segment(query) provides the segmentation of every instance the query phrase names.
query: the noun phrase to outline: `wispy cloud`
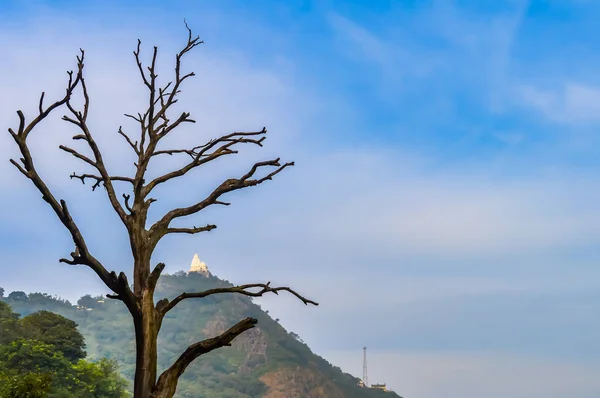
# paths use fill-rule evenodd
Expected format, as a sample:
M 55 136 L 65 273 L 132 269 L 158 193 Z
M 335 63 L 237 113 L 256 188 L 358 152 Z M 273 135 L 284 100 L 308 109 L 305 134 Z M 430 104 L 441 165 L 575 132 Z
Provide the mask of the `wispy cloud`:
M 485 329 L 488 325 L 532 325 L 536 331 L 556 327 L 555 344 L 577 357 L 572 338 L 584 336 L 588 345 L 599 324 L 588 315 L 596 310 L 597 296 L 584 296 L 598 287 L 597 251 L 600 223 L 597 160 L 585 163 L 547 127 L 548 123 L 596 123 L 598 92 L 589 79 L 565 80 L 565 70 L 540 72 L 553 86 L 522 72 L 532 66 L 520 47 L 528 27 L 527 4 L 503 3 L 493 10 L 438 2 L 415 9 L 402 6 L 371 19 L 328 7 L 292 24 L 283 19 L 262 25 L 259 34 L 230 22 L 241 19 L 236 10 L 206 11 L 206 27 L 225 26 L 227 49 L 216 48 L 211 39 L 187 60 L 186 67 L 199 73 L 184 89 L 179 110 L 189 110 L 199 123 L 182 130 L 168 145 L 183 146 L 235 130 L 268 128 L 271 134 L 263 150 L 253 150 L 195 174 L 160 191 L 152 218 L 171 206 L 191 203 L 223 179 L 240 174 L 255 160 L 280 156 L 298 165 L 265 186 L 233 195 L 230 208 L 211 210 L 191 222 L 215 222 L 220 228 L 205 236 L 169 238 L 160 245 L 153 260 L 167 262 L 167 273 L 187 268 L 196 251 L 216 274 L 235 282 L 262 281 L 290 284 L 323 304 L 311 310 L 287 297 L 267 298 L 262 303 L 336 364 L 349 363 L 351 357 L 326 350 L 339 341 L 340 350 L 374 339 L 393 347 L 393 336 L 405 341 L 373 363 L 385 363 L 386 374 L 373 371 L 405 396 L 439 396 L 453 390 L 459 396 L 478 398 L 492 391 L 517 397 L 516 393 L 545 396 L 571 388 L 577 398 L 599 389 L 581 355 L 579 364 L 559 363 L 563 354 L 547 350 L 547 366 L 535 361 L 545 346 L 528 351 L 517 341 L 532 334 L 518 326 L 504 337 Z M 180 18 L 178 13 L 155 6 L 160 11 L 130 25 L 102 27 L 110 18 L 74 20 L 46 7 L 43 17 L 20 16 L 29 28 L 15 31 L 0 30 L 0 42 L 6 50 L 0 73 L 5 96 L 0 98 L 0 124 L 9 127 L 18 123 L 13 110 L 20 108 L 31 118 L 42 90 L 48 99 L 62 94 L 67 69 L 72 68 L 79 46 L 86 49 L 94 131 L 112 170 L 130 172 L 133 160 L 116 131 L 119 125 L 133 133 L 136 126 L 121 115 L 142 110 L 146 99 L 130 53 L 140 35 L 147 54 L 153 44 L 160 45 L 160 78 L 167 81 L 176 49 L 186 35 L 182 26 L 151 31 L 146 23 Z M 55 263 L 73 249 L 68 236 L 32 187 L 5 160 L 18 154 L 7 133 L 0 135 L 0 226 L 1 286 L 7 289 L 40 290 L 74 299 L 87 292 L 102 293 L 106 290 L 88 270 Z M 37 162 L 59 196 L 67 198 L 92 248 L 111 269 L 128 271 L 130 255 L 122 227 L 112 214 L 102 191 L 93 192 L 67 176 L 82 166 L 56 148 L 59 143 L 69 143 L 73 130 L 55 117 L 31 137 Z M 481 349 L 470 345 L 487 336 L 503 354 L 424 354 L 437 348 L 466 351 Z M 369 324 L 357 323 L 348 339 L 335 339 L 340 324 L 356 320 L 359 313 Z M 301 32 L 315 32 L 313 24 L 326 24 L 318 37 L 290 34 L 289 25 Z M 156 173 L 175 164 L 168 160 L 150 171 Z M 334 70 L 326 76 L 310 75 L 318 70 Z M 253 52 L 260 40 L 267 41 L 257 54 Z M 270 22 L 259 6 L 253 12 Z M 581 331 L 568 330 L 569 325 L 581 326 Z M 543 117 L 530 118 L 531 109 Z M 410 347 L 413 353 L 394 351 Z M 516 392 L 506 386 L 524 386 Z
M 545 89 L 528 85 L 521 87 L 516 91 L 524 105 L 528 106 L 545 118 L 551 121 L 567 125 L 578 124 L 587 124 L 600 122 L 600 88 L 579 83 L 567 82 L 560 88 L 554 89 Z
M 360 63 L 375 65 L 384 83 L 400 83 L 406 78 L 414 78 L 425 77 L 434 71 L 437 65 L 441 60 L 436 58 L 435 53 L 428 53 L 423 49 L 417 53 L 412 51 L 408 48 L 404 47 L 404 43 L 382 38 L 365 28 L 347 18 L 333 12 L 329 17 L 330 23 L 337 35 L 337 42 L 339 47 L 346 56 Z
M 331 13 L 329 20 L 338 37 L 339 48 L 349 57 L 367 64 L 375 62 L 381 75 L 382 89 L 397 89 L 396 83 L 408 83 L 412 79 L 426 79 L 436 84 L 436 93 L 428 93 L 435 97 L 458 81 L 464 85 L 476 85 L 480 96 L 487 92 L 487 97 L 481 97 L 493 107 L 501 107 L 506 93 L 506 82 L 509 78 L 513 46 L 527 7 L 527 1 L 508 2 L 503 4 L 499 13 L 478 13 L 460 8 L 450 2 L 437 1 L 430 4 L 417 6 L 409 12 L 397 6 L 388 16 L 379 16 L 381 24 L 372 23 L 367 27 L 336 13 Z M 394 28 L 389 27 L 391 19 L 396 21 Z

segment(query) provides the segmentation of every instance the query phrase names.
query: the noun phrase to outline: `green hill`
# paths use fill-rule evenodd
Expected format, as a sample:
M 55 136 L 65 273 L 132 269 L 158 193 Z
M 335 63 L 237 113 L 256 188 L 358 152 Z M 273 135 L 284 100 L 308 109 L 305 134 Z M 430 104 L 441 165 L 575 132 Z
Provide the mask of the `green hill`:
M 164 369 L 193 342 L 219 334 L 246 316 L 258 318 L 258 326 L 237 338 L 232 346 L 219 349 L 199 358 L 186 371 L 179 382 L 176 398 L 257 398 L 354 398 L 399 397 L 395 393 L 358 387 L 359 379 L 342 371 L 314 353 L 294 334 L 287 331 L 247 297 L 229 294 L 184 301 L 166 316 L 159 337 L 159 372 Z M 116 360 L 124 377 L 131 381 L 134 373 L 135 353 L 132 322 L 129 314 L 121 302 L 99 297 L 83 296 L 75 306 L 64 300 L 41 293 L 23 294 L 15 292 L 3 299 L 11 305 L 15 312 L 25 315 L 41 310 L 53 311 L 76 322 L 87 343 L 86 351 L 91 359 L 104 357 Z M 229 282 L 210 276 L 206 277 L 201 274 L 180 272 L 174 275 L 163 275 L 156 292 L 157 300 L 164 297 L 172 298 L 184 291 L 198 291 L 210 288 L 232 286 Z

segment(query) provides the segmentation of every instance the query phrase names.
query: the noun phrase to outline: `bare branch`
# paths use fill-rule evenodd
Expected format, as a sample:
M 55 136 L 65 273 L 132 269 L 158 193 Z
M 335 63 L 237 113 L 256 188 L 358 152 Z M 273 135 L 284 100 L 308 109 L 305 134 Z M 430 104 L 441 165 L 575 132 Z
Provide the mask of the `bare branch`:
M 210 141 L 206 144 L 195 147 L 189 150 L 185 149 L 167 150 L 157 151 L 152 155 L 167 154 L 178 154 L 185 153 L 193 158 L 191 162 L 179 169 L 156 178 L 146 185 L 142 190 L 143 197 L 149 194 L 153 188 L 162 183 L 184 175 L 193 169 L 226 154 L 238 153 L 230 147 L 242 143 L 248 143 L 261 146 L 267 131 L 264 127 L 261 131 L 251 132 L 235 132 Z M 257 185 L 271 178 L 285 168 L 295 163 L 287 163 L 281 166 L 278 159 L 266 162 L 260 162 L 254 165 L 250 172 L 240 180 L 232 179 L 226 181 L 217 188 L 209 198 L 187 209 L 176 209 L 179 215 L 172 211 L 164 217 L 161 221 L 153 226 L 154 231 L 162 230 L 163 234 L 173 218 L 195 213 L 212 204 L 230 205 L 228 203 L 217 200 L 223 193 L 249 186 Z M 256 172 L 258 167 L 274 166 L 279 168 L 267 176 L 257 180 L 248 179 Z M 219 144 L 222 144 L 216 149 L 208 152 Z M 257 139 L 251 137 L 264 135 Z M 159 238 L 164 235 L 155 235 Z M 179 210 L 186 210 L 180 213 Z
M 45 110 L 39 109 L 39 113 L 37 117 L 32 120 L 26 127 L 24 113 L 20 110 L 16 111 L 19 117 L 19 122 L 18 133 L 15 133 L 11 128 L 9 131 L 21 149 L 20 140 L 24 144 L 30 132 L 55 109 L 65 104 L 72 95 L 73 92 L 79 83 L 81 78 L 83 65 L 78 65 L 78 72 L 74 81 L 73 78 L 73 71 L 68 71 L 67 73 L 69 77 L 65 96 L 51 105 Z M 40 99 L 40 105 L 42 102 Z
M 169 107 L 175 103 L 175 96 L 180 92 L 179 87 L 186 79 L 196 75 L 192 72 L 191 72 L 181 77 L 181 60 L 183 56 L 197 46 L 204 43 L 200 41 L 199 36 L 192 38 L 192 33 L 186 23 L 188 31 L 188 41 L 185 47 L 176 55 L 175 78 L 175 83 L 171 92 L 159 111 L 152 120 L 153 124 L 157 122 L 160 118 L 164 116 Z
M 189 118 L 190 114 L 184 111 L 174 122 L 170 123 L 167 113 L 170 107 L 177 102 L 176 96 L 181 92 L 180 85 L 188 78 L 194 76 L 194 72 L 181 76 L 181 58 L 193 48 L 202 43 L 198 37 L 194 38 L 189 34 L 187 45 L 176 55 L 175 78 L 174 82 L 169 82 L 163 87 L 157 87 L 156 82 L 157 75 L 155 71 L 157 51 L 156 46 L 154 49 L 151 64 L 147 69 L 148 73 L 144 70 L 140 57 L 141 40 L 138 40 L 137 49 L 133 52 L 142 79 L 149 91 L 148 107 L 144 115 L 138 114 L 137 118 L 127 115 L 140 123 L 141 131 L 138 148 L 138 159 L 136 163 L 137 172 L 134 178 L 136 182 L 134 187 L 135 203 L 138 197 L 145 198 L 149 191 L 142 195 L 145 173 L 160 140 L 165 136 L 183 123 L 196 121 Z
M 165 97 L 167 97 L 171 95 L 171 93 L 167 92 L 168 88 L 171 86 L 172 82 L 168 82 L 164 88 L 159 88 L 159 95 L 154 104 L 158 104 L 160 101 L 161 109 L 166 106 L 165 99 Z M 158 117 L 163 120 L 163 123 L 157 127 L 156 128 L 157 132 L 161 130 L 167 126 L 169 122 L 169 120 L 165 113 L 163 113 Z M 178 100 L 174 100 L 173 103 L 174 103 Z M 174 93 L 177 94 L 178 92 Z
M 182 208 L 177 208 L 168 212 L 150 228 L 150 235 L 155 243 L 166 234 L 170 223 L 176 218 L 192 215 L 213 204 L 225 204 L 218 200 L 223 194 L 240 189 L 261 184 L 265 181 L 273 179 L 271 178 L 279 173 L 287 167 L 295 165 L 291 162 L 281 165 L 278 158 L 274 160 L 255 163 L 249 172 L 239 179 L 229 179 L 225 181 L 220 185 L 205 199 L 191 206 Z M 274 171 L 259 179 L 251 179 L 258 169 L 263 167 L 277 167 Z
M 145 119 L 139 112 L 137 117 L 130 114 L 124 114 L 124 116 L 131 118 L 136 121 L 140 123 L 142 123 L 146 120 Z
M 105 183 L 103 177 L 91 174 L 79 174 L 74 173 L 70 175 L 70 179 L 76 178 L 82 181 L 84 185 L 86 179 L 92 179 L 96 181 L 92 186 L 92 191 L 94 191 L 101 183 Z M 126 182 L 134 184 L 134 179 L 127 177 L 115 176 L 111 176 L 108 178 L 112 181 L 119 181 Z
M 167 230 L 167 234 L 172 233 L 178 233 L 195 234 L 197 233 L 210 231 L 218 227 L 215 225 L 210 224 L 203 227 L 195 227 L 195 226 L 191 228 L 168 228 Z
M 38 109 L 40 114 L 44 113 L 43 112 L 43 102 L 45 94 L 45 92 L 41 92 L 43 93 L 41 94 Z
M 151 87 L 150 84 L 147 79 L 141 62 L 139 56 L 140 54 L 141 40 L 138 39 L 137 48 L 133 53 L 136 59 L 136 61 L 140 74 L 145 85 L 149 88 Z
M 147 88 L 151 91 L 153 90 L 153 86 L 147 78 L 142 65 L 140 58 L 141 44 L 141 40 L 138 39 L 137 47 L 135 51 L 133 51 L 138 69 L 144 83 Z M 140 153 L 144 151 L 144 147 L 146 134 L 147 130 L 147 125 L 145 124 L 145 120 L 147 113 L 142 118 L 142 115 L 138 113 L 138 118 L 128 114 L 125 114 L 126 117 L 129 117 L 139 122 L 140 123 L 141 131 L 139 149 L 138 157 Z
M 119 273 L 118 278 L 114 271 L 110 273 L 112 277 L 117 280 L 117 284 L 119 289 L 119 293 L 114 295 L 108 294 L 107 293 L 106 297 L 112 299 L 117 299 L 123 301 L 127 306 L 130 312 L 134 319 L 134 322 L 138 321 L 141 316 L 141 309 L 139 301 L 135 296 L 130 287 L 126 274 L 123 272 Z
M 298 298 L 306 305 L 311 304 L 316 306 L 319 304 L 312 300 L 307 299 L 289 287 L 271 287 L 269 282 L 265 284 L 259 283 L 242 285 L 223 288 L 215 288 L 200 292 L 190 293 L 184 292 L 170 301 L 166 299 L 161 300 L 157 305 L 157 309 L 163 316 L 180 302 L 186 299 L 193 298 L 203 298 L 214 294 L 233 293 L 241 294 L 246 296 L 255 297 L 260 297 L 267 293 L 272 293 L 277 294 L 281 291 L 285 291 L 290 293 Z M 248 289 L 256 289 L 259 288 L 259 291 L 253 291 Z
M 165 155 L 186 154 L 192 157 L 195 157 L 197 153 L 197 150 L 203 146 L 197 146 L 190 149 L 180 149 L 164 150 L 160 150 L 154 151 L 151 156 Z
M 151 156 L 166 154 L 170 155 L 183 153 L 189 155 L 192 159 L 188 164 L 179 169 L 158 177 L 151 181 L 143 190 L 143 194 L 146 195 L 154 189 L 158 185 L 175 178 L 183 176 L 193 169 L 216 159 L 224 155 L 237 153 L 237 151 L 231 148 L 238 144 L 252 144 L 261 146 L 266 137 L 262 137 L 258 139 L 248 138 L 247 137 L 263 135 L 267 132 L 264 127 L 261 131 L 255 132 L 237 132 L 226 135 L 202 145 L 189 149 L 162 150 L 154 152 Z M 211 152 L 208 152 L 219 144 L 223 144 Z
M 200 356 L 222 347 L 231 346 L 232 341 L 238 336 L 244 332 L 255 327 L 257 323 L 257 319 L 248 317 L 242 320 L 217 337 L 207 339 L 189 346 L 171 366 L 161 374 L 153 391 L 154 394 L 161 393 L 161 396 L 172 396 L 176 388 L 178 379 L 184 372 L 188 365 Z
M 154 126 L 154 113 L 156 101 L 155 102 L 156 90 L 156 78 L 158 77 L 155 72 L 156 59 L 158 50 L 156 46 L 153 46 L 153 54 L 151 64 L 151 66 L 147 68 L 149 72 L 150 76 L 149 99 L 148 116 L 148 120 L 151 121 L 148 126 L 148 133 L 151 139 L 156 133 L 153 128 Z
M 81 55 L 77 57 L 79 69 L 78 78 L 83 91 L 84 101 L 84 108 L 83 112 L 76 110 L 71 103 L 70 95 L 65 102 L 66 106 L 75 117 L 74 119 L 64 115 L 63 119 L 79 127 L 82 133 L 72 138 L 76 140 L 81 139 L 85 140 L 92 151 L 94 158 L 93 162 L 90 158 L 83 155 L 71 148 L 61 145 L 60 148 L 92 166 L 99 172 L 111 204 L 125 225 L 128 225 L 129 221 L 126 213 L 118 200 L 116 193 L 112 184 L 112 180 L 104 164 L 102 155 L 86 124 L 90 101 L 82 72 L 83 68 L 84 51 L 80 49 Z M 129 181 L 123 177 L 113 177 L 121 181 Z M 99 185 L 98 181 L 93 185 L 93 189 Z M 82 182 L 86 179 L 82 177 Z
M 130 207 L 129 203 L 130 195 L 124 194 L 122 194 L 122 195 L 124 199 L 124 203 L 127 210 L 132 214 L 134 213 L 134 210 Z
M 161 274 L 165 267 L 165 263 L 158 263 L 155 267 L 154 269 L 149 276 L 148 285 L 153 292 L 155 288 L 159 278 Z
M 95 168 L 97 167 L 96 163 L 92 160 L 84 155 L 81 154 L 77 151 L 69 147 L 63 145 L 59 145 L 60 149 L 71 154 L 75 157 L 87 163 Z
M 12 159 L 10 159 L 10 162 L 24 175 L 29 178 L 29 173 L 18 163 Z
M 118 279 L 114 273 L 109 273 L 106 269 L 89 251 L 81 232 L 72 217 L 65 201 L 56 199 L 54 195 L 38 173 L 34 165 L 31 153 L 27 144 L 27 139 L 31 131 L 54 110 L 63 105 L 68 104 L 76 87 L 83 84 L 83 51 L 81 51 L 81 57 L 77 57 L 78 63 L 78 69 L 74 79 L 72 71 L 67 72 L 69 77 L 65 96 L 52 104 L 44 110 L 43 105 L 43 93 L 38 106 L 39 115 L 26 125 L 25 116 L 21 110 L 17 111 L 19 118 L 19 126 L 17 132 L 11 129 L 8 130 L 18 146 L 22 156 L 21 160 L 22 166 L 15 161 L 11 159 L 11 163 L 34 184 L 42 195 L 43 200 L 49 204 L 61 222 L 71 234 L 75 247 L 70 259 L 62 258 L 61 262 L 75 265 L 79 264 L 86 265 L 92 269 L 106 285 L 113 292 L 127 296 L 128 292 L 122 289 Z M 91 164 L 95 162 L 72 150 L 73 155 Z M 86 111 L 78 114 L 78 120 L 83 120 L 87 115 Z M 87 97 L 85 90 L 83 94 Z
M 123 132 L 122 127 L 122 126 L 119 126 L 118 133 L 119 134 L 124 137 L 127 142 L 137 155 L 139 156 L 140 152 L 138 148 L 138 144 L 137 140 L 135 143 Z
M 266 127 L 260 131 L 254 132 L 235 132 L 210 141 L 205 144 L 193 147 L 192 149 L 184 149 L 162 150 L 156 151 L 151 155 L 154 156 L 165 154 L 175 154 L 184 153 L 192 157 L 196 162 L 204 156 L 211 156 L 212 154 L 219 153 L 227 149 L 229 149 L 228 153 L 237 153 L 237 151 L 231 150 L 230 147 L 242 143 L 248 143 L 257 145 L 262 147 L 262 144 L 266 137 L 262 137 L 259 139 L 245 138 L 251 136 L 263 135 L 267 133 Z M 225 144 L 210 153 L 207 152 L 219 144 L 220 142 Z
M 168 134 L 168 133 L 176 128 L 182 123 L 186 122 L 191 123 L 196 123 L 196 121 L 192 119 L 189 118 L 190 114 L 191 113 L 185 112 L 183 112 L 172 124 L 167 126 L 166 124 L 160 126 L 158 127 L 162 129 L 159 134 L 159 138 L 161 138 Z M 168 119 L 164 119 L 167 121 L 168 123 Z

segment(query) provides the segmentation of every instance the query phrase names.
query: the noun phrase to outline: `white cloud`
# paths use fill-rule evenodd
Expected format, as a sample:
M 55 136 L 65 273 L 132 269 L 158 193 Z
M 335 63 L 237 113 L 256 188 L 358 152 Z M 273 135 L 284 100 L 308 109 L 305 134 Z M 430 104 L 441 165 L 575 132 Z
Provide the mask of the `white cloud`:
M 485 170 L 473 171 L 461 169 L 431 172 L 427 165 L 395 160 L 403 156 L 400 151 L 393 155 L 386 151 L 362 153 L 355 151 L 351 153 L 332 153 L 323 158 L 312 158 L 312 163 L 302 167 L 298 181 L 285 192 L 292 197 L 305 199 L 295 204 L 296 210 L 284 215 L 276 221 L 279 228 L 294 224 L 294 229 L 316 241 L 326 242 L 341 250 L 359 253 L 362 249 L 396 254 L 427 253 L 434 255 L 543 251 L 596 243 L 600 227 L 600 214 L 594 202 L 600 194 L 600 187 L 593 176 L 574 176 L 562 173 L 553 173 L 535 178 L 525 175 L 514 178 L 500 178 Z M 316 194 L 319 202 L 312 201 Z
M 546 89 L 530 85 L 523 85 L 517 89 L 517 94 L 521 103 L 533 109 L 551 121 L 563 124 L 596 123 L 600 122 L 600 88 L 575 82 L 567 82 L 560 88 L 550 89 Z

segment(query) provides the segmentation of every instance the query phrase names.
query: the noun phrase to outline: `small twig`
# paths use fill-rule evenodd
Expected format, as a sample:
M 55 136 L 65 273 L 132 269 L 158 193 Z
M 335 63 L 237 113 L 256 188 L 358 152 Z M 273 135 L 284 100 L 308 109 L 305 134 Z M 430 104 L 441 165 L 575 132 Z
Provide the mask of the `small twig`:
M 122 195 L 124 199 L 124 203 L 127 210 L 132 214 L 134 213 L 134 210 L 130 207 L 129 203 L 130 195 L 124 194 L 122 194 Z
M 191 228 L 168 228 L 167 230 L 167 234 L 172 233 L 178 233 L 195 234 L 197 233 L 210 231 L 217 228 L 217 226 L 215 225 L 210 224 L 203 227 L 197 227 L 195 226 Z
M 91 174 L 80 174 L 72 173 L 70 176 L 71 179 L 76 178 L 80 180 L 84 185 L 86 179 L 92 179 L 96 181 L 92 186 L 92 191 L 94 191 L 100 184 L 105 182 L 103 177 Z M 127 182 L 133 184 L 134 180 L 128 177 L 115 176 L 111 176 L 108 178 L 112 181 L 118 181 Z
M 135 144 L 122 130 L 122 126 L 119 126 L 118 133 L 119 134 L 124 137 L 127 142 L 137 155 L 139 156 L 140 152 L 138 148 L 138 143 L 136 140 Z

